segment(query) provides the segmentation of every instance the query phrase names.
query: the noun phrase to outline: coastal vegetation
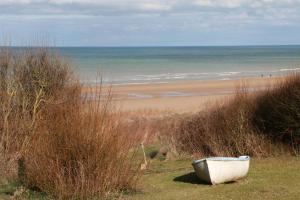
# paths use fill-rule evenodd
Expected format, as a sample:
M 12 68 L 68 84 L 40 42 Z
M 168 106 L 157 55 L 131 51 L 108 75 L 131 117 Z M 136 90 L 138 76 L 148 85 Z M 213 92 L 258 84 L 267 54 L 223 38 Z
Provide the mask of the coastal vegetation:
M 111 194 L 122 191 L 128 191 L 134 188 L 139 176 L 139 164 L 135 157 L 136 145 L 135 133 L 128 134 L 122 131 L 122 125 L 119 112 L 114 107 L 109 96 L 103 100 L 101 94 L 101 88 L 89 95 L 82 95 L 81 86 L 71 73 L 68 63 L 49 49 L 42 48 L 25 49 L 18 51 L 5 48 L 0 50 L 0 153 L 1 179 L 5 178 L 8 182 L 17 181 L 26 188 L 44 192 L 58 199 L 84 199 Z M 91 96 L 97 102 L 91 101 Z
M 140 199 L 151 200 L 162 200 L 160 199 L 175 200 L 187 199 L 196 200 L 202 199 L 211 200 L 235 199 L 252 200 L 252 199 L 267 200 L 271 199 L 278 200 L 282 199 L 293 200 L 298 199 L 300 193 L 299 189 L 300 185 L 299 179 L 300 161 L 298 157 L 275 157 L 259 159 L 255 158 L 251 159 L 251 165 L 248 177 L 235 183 L 231 183 L 215 186 L 211 186 L 201 182 L 193 172 L 190 158 L 171 160 L 163 162 L 158 159 L 153 159 L 150 167 L 140 179 L 137 189 L 138 191 L 134 193 L 123 193 L 118 199 L 136 200 Z M 19 198 L 34 200 L 55 200 L 44 193 L 26 189 L 21 187 L 19 183 L 11 182 L 10 184 L 0 185 L 0 199 L 9 200 L 14 195 L 20 194 Z
M 299 155 L 300 142 L 299 138 L 300 124 L 300 74 L 292 74 L 284 78 L 279 82 L 261 91 L 249 92 L 248 88 L 244 85 L 237 88 L 234 96 L 229 100 L 216 103 L 211 108 L 189 116 L 180 121 L 176 127 L 174 132 L 171 136 L 176 147 L 180 150 L 200 156 L 220 156 L 224 155 L 229 156 L 248 155 L 258 157 L 264 157 L 284 154 L 295 155 Z
M 253 198 L 265 194 L 266 199 L 272 197 L 281 197 L 285 194 L 274 194 L 279 190 L 288 193 L 284 197 L 292 199 L 297 193 L 299 184 L 297 172 L 299 164 L 298 158 L 300 145 L 300 74 L 295 74 L 285 77 L 282 81 L 263 90 L 251 92 L 245 84 L 237 88 L 235 94 L 230 98 L 213 104 L 206 109 L 196 113 L 175 114 L 171 112 L 157 117 L 150 110 L 130 113 L 121 111 L 115 106 L 110 87 L 99 86 L 91 88 L 82 86 L 74 75 L 68 62 L 51 49 L 43 48 L 26 48 L 22 49 L 0 48 L 0 198 L 63 199 L 135 198 L 152 199 L 181 199 L 189 193 L 195 200 L 200 194 L 207 199 L 216 199 L 216 193 L 227 197 L 229 191 L 239 190 L 232 198 L 242 195 Z M 249 155 L 254 157 L 254 165 L 247 180 L 243 180 L 235 185 L 229 184 L 216 188 L 211 188 L 198 181 L 192 171 L 190 163 L 192 159 L 207 156 L 238 156 Z M 284 168 L 288 169 L 288 173 L 276 173 Z M 277 164 L 286 155 L 285 164 Z M 140 147 L 140 143 L 146 146 L 145 150 Z M 294 187 L 287 187 L 290 183 Z M 273 181 L 278 182 L 272 186 Z

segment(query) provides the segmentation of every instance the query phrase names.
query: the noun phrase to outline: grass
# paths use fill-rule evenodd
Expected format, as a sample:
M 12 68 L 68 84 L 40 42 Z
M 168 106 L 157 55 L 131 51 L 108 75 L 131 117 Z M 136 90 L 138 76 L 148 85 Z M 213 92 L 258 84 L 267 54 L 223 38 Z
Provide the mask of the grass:
M 17 187 L 19 184 L 12 183 L 12 184 L 1 186 L 0 187 L 0 199 L 2 200 L 17 199 L 26 200 L 24 199 L 33 200 L 55 200 L 44 193 L 37 192 L 35 191 L 26 190 L 21 194 L 20 192 L 20 195 L 15 195 L 14 197 L 14 192 L 19 188 Z
M 157 160 L 152 163 L 151 168 L 142 178 L 140 183 L 142 191 L 141 193 L 131 196 L 126 197 L 131 200 L 136 199 L 152 200 L 153 199 L 196 199 L 198 200 L 203 199 L 207 200 L 214 199 L 283 199 L 298 199 L 300 192 L 299 188 L 300 186 L 300 159 L 295 157 L 291 157 L 287 158 L 251 159 L 251 166 L 249 174 L 247 178 L 236 183 L 217 185 L 219 186 L 212 186 L 201 183 L 194 174 L 192 168 L 190 159 L 162 162 Z
M 191 164 L 191 159 L 186 159 L 170 161 L 161 161 L 158 159 L 153 160 L 151 164 L 151 168 L 146 171 L 139 182 L 138 192 L 122 196 L 122 199 L 134 200 L 141 199 L 145 200 L 162 199 L 192 199 L 199 200 L 203 199 L 207 200 L 230 199 L 241 199 L 245 200 L 255 199 L 259 200 L 268 199 L 298 199 L 300 192 L 300 159 L 296 157 L 275 157 L 277 158 L 259 159 L 252 159 L 249 173 L 247 178 L 239 181 L 235 183 L 223 184 L 215 186 L 208 185 L 199 181 L 193 172 Z M 18 185 L 13 184 L 9 185 L 4 185 L 0 186 L 0 199 L 8 199 Z M 28 194 L 29 199 L 39 200 L 48 198 L 42 194 L 30 192 Z

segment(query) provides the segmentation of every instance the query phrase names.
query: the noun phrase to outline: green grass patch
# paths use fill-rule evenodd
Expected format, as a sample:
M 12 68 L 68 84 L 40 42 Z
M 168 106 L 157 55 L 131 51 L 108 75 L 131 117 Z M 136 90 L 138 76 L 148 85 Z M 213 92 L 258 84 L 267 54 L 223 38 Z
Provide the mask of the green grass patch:
M 208 200 L 223 199 L 241 199 L 245 200 L 249 199 L 298 199 L 300 195 L 300 159 L 293 157 L 287 158 L 252 159 L 249 173 L 247 178 L 234 183 L 213 186 L 205 184 L 198 180 L 194 173 L 191 164 L 191 160 L 182 160 L 163 162 L 157 161 L 153 161 L 150 168 L 143 177 L 140 183 L 140 188 L 143 192 L 132 196 L 128 196 L 127 199 L 143 199 L 147 200 L 160 199 L 193 199 L 197 200 L 202 199 Z
M 168 200 L 185 199 L 194 200 L 217 200 L 221 199 L 246 200 L 250 200 L 254 199 L 259 200 L 281 199 L 290 200 L 299 199 L 300 193 L 300 159 L 296 157 L 290 157 L 286 158 L 251 159 L 250 170 L 247 178 L 234 183 L 211 186 L 200 181 L 195 175 L 189 159 L 170 161 L 161 161 L 157 159 L 152 160 L 150 167 L 144 174 L 139 183 L 139 190 L 134 194 L 125 195 L 121 198 L 131 200 L 141 199 L 146 200 L 161 199 Z M 9 199 L 14 192 L 19 186 L 17 183 L 10 183 L 12 184 L 0 185 L 0 199 Z M 42 199 L 50 199 L 43 194 L 30 191 L 27 194 L 27 199 L 41 200 Z
M 20 199 L 37 200 L 52 200 L 52 198 L 44 193 L 36 191 L 25 189 L 24 186 L 23 188 L 19 182 L 14 182 L 4 183 L 4 181 L 2 182 L 0 182 L 0 200 Z

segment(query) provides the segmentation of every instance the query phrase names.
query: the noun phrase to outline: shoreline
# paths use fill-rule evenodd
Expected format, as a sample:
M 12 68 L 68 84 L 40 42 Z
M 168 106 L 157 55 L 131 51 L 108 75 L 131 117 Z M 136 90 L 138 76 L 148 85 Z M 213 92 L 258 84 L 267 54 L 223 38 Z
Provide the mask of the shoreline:
M 113 100 L 122 111 L 129 111 L 150 110 L 160 112 L 172 112 L 176 113 L 195 112 L 201 111 L 209 105 L 221 100 L 231 97 L 235 92 L 237 87 L 243 85 L 247 87 L 250 92 L 255 91 L 262 90 L 281 80 L 284 76 L 279 77 L 262 77 L 248 78 L 233 80 L 207 80 L 185 81 L 180 81 L 169 83 L 152 84 L 132 85 L 111 85 L 113 86 L 103 85 L 103 91 L 107 92 L 110 88 L 113 95 Z M 94 86 L 92 87 L 86 87 L 83 92 L 94 92 L 99 86 Z M 88 91 L 87 88 L 91 88 Z

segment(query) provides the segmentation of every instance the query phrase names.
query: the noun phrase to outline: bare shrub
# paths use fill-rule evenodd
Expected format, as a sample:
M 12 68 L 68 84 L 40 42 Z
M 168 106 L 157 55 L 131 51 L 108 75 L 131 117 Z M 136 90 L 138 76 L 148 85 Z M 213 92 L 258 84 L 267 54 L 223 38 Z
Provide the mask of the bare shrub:
M 37 134 L 36 129 L 38 123 L 46 113 L 44 110 L 44 106 L 52 101 L 54 101 L 58 98 L 57 91 L 63 91 L 69 81 L 68 64 L 59 61 L 59 57 L 53 54 L 48 49 L 37 49 L 17 50 L 13 51 L 7 48 L 1 50 L 0 54 L 1 88 L 0 96 L 1 100 L 0 104 L 1 110 L 1 120 L 0 125 L 1 135 L 0 146 L 3 157 L 7 159 L 7 163 L 14 163 L 13 160 L 18 160 L 23 155 L 31 141 Z
M 187 117 L 181 121 L 176 129 L 174 136 L 174 143 L 177 148 L 183 151 L 204 156 L 226 156 L 246 154 L 256 156 L 261 156 L 274 155 L 280 153 L 290 153 L 298 155 L 300 151 L 300 114 L 300 74 L 291 74 L 275 85 L 271 86 L 265 90 L 254 93 L 247 92 L 247 87 L 244 86 L 238 89 L 234 97 L 227 102 L 217 104 L 210 109 Z
M 281 82 L 258 96 L 256 100 L 257 108 L 253 115 L 253 122 L 258 129 L 274 141 L 284 142 L 289 145 L 293 148 L 294 153 L 299 154 L 300 150 L 300 83 L 300 73 L 296 73 L 290 75 L 282 80 Z
M 240 89 L 238 89 L 235 97 L 227 102 L 218 103 L 210 109 L 188 117 L 182 120 L 175 133 L 175 142 L 177 147 L 182 150 L 200 156 L 235 156 L 244 154 L 258 156 L 269 154 L 270 150 L 268 145 L 269 141 L 264 136 L 260 135 L 252 125 L 250 117 L 255 106 L 252 98 L 248 92 Z
M 0 72 L 1 77 L 0 104 L 0 149 L 1 161 L 6 166 L 3 170 L 6 177 L 10 179 L 18 179 L 26 186 L 44 191 L 60 199 L 85 199 L 96 196 L 101 196 L 124 190 L 133 189 L 139 175 L 138 163 L 135 154 L 137 139 L 134 132 L 129 135 L 124 131 L 119 112 L 115 110 L 110 97 L 102 99 L 101 90 L 92 94 L 97 98 L 91 101 L 87 96 L 82 96 L 81 87 L 78 82 L 74 79 L 67 63 L 61 58 L 49 49 L 35 49 L 17 50 L 5 49 L 0 52 Z M 7 173 L 13 168 L 11 175 Z

